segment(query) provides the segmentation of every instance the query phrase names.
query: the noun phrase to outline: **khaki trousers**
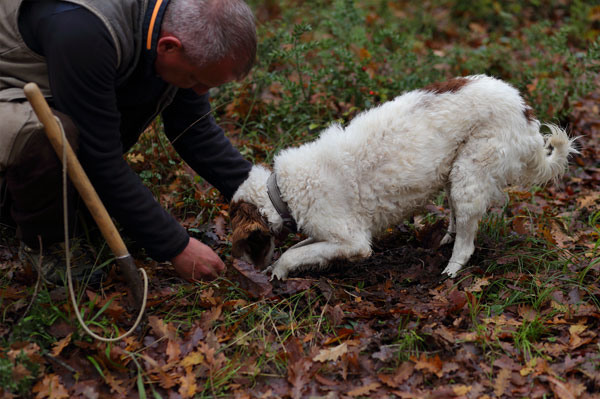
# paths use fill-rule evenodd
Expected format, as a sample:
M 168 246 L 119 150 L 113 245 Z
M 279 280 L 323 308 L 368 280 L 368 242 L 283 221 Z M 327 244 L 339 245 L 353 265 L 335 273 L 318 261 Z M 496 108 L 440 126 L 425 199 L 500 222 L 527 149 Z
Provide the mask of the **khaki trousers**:
M 60 160 L 46 137 L 44 130 L 28 102 L 0 102 L 0 221 L 16 226 L 16 237 L 32 248 L 39 248 L 38 236 L 42 237 L 42 245 L 46 247 L 55 242 L 64 241 L 62 179 L 62 166 Z M 62 123 L 68 141 L 76 153 L 78 146 L 78 132 L 73 123 L 66 115 L 53 111 Z M 68 197 L 70 230 L 74 231 L 74 211 L 77 198 L 75 189 L 69 182 L 67 187 Z

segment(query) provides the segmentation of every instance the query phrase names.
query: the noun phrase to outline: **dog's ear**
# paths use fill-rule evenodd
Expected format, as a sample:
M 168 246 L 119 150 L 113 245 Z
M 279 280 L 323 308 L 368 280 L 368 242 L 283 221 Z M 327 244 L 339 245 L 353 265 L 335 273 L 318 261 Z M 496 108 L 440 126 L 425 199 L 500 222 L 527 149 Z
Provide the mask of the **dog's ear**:
M 247 237 L 233 242 L 232 253 L 235 257 L 244 257 L 244 255 L 251 260 L 254 265 L 260 269 L 264 268 L 269 260 L 271 249 L 271 236 L 260 230 L 255 230 L 250 232 Z
M 255 205 L 242 201 L 232 202 L 230 206 L 230 216 L 233 230 L 232 239 L 232 256 L 239 258 L 246 258 L 259 268 L 264 268 L 269 259 L 272 248 L 272 236 L 267 224 Z

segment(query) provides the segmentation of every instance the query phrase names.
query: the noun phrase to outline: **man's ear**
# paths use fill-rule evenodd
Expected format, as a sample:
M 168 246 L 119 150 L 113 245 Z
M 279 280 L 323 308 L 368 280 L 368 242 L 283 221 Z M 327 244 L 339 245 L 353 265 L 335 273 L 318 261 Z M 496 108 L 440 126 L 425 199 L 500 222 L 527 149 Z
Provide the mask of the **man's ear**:
M 157 45 L 157 54 L 163 54 L 171 52 L 180 51 L 184 48 L 180 40 L 176 37 L 172 35 L 168 34 L 161 34 L 158 40 Z

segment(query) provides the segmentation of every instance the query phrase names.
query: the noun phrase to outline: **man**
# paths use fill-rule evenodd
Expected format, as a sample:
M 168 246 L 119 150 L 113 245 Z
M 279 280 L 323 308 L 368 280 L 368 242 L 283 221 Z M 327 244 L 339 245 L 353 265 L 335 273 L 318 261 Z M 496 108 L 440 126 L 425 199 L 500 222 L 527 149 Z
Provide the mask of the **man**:
M 0 5 L 0 167 L 2 218 L 9 216 L 17 227 L 17 236 L 31 252 L 39 251 L 39 235 L 44 249 L 63 240 L 61 166 L 23 94 L 22 86 L 31 80 L 37 83 L 60 120 L 81 163 L 108 211 L 124 228 L 126 233 L 144 247 L 149 255 L 158 261 L 170 260 L 178 274 L 187 279 L 210 278 L 224 270 L 224 264 L 212 249 L 188 235 L 185 229 L 157 203 L 150 192 L 123 159 L 123 155 L 137 140 L 142 132 L 160 113 L 167 136 L 183 159 L 197 172 L 229 198 L 248 174 L 251 166 L 232 146 L 210 115 L 208 89 L 245 76 L 253 65 L 256 52 L 256 35 L 253 14 L 243 0 L 1 0 Z

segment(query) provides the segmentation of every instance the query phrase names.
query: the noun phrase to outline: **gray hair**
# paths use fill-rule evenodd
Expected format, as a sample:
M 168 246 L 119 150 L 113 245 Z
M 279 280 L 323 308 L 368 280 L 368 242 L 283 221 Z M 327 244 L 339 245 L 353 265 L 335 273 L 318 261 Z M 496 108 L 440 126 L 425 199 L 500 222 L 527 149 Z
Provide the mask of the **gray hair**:
M 235 72 L 239 78 L 247 75 L 255 62 L 257 43 L 256 30 L 254 16 L 249 6 L 242 0 L 170 0 L 163 18 L 161 29 L 177 37 L 182 43 L 184 51 L 191 61 L 201 66 L 227 59 L 232 60 L 236 66 Z

